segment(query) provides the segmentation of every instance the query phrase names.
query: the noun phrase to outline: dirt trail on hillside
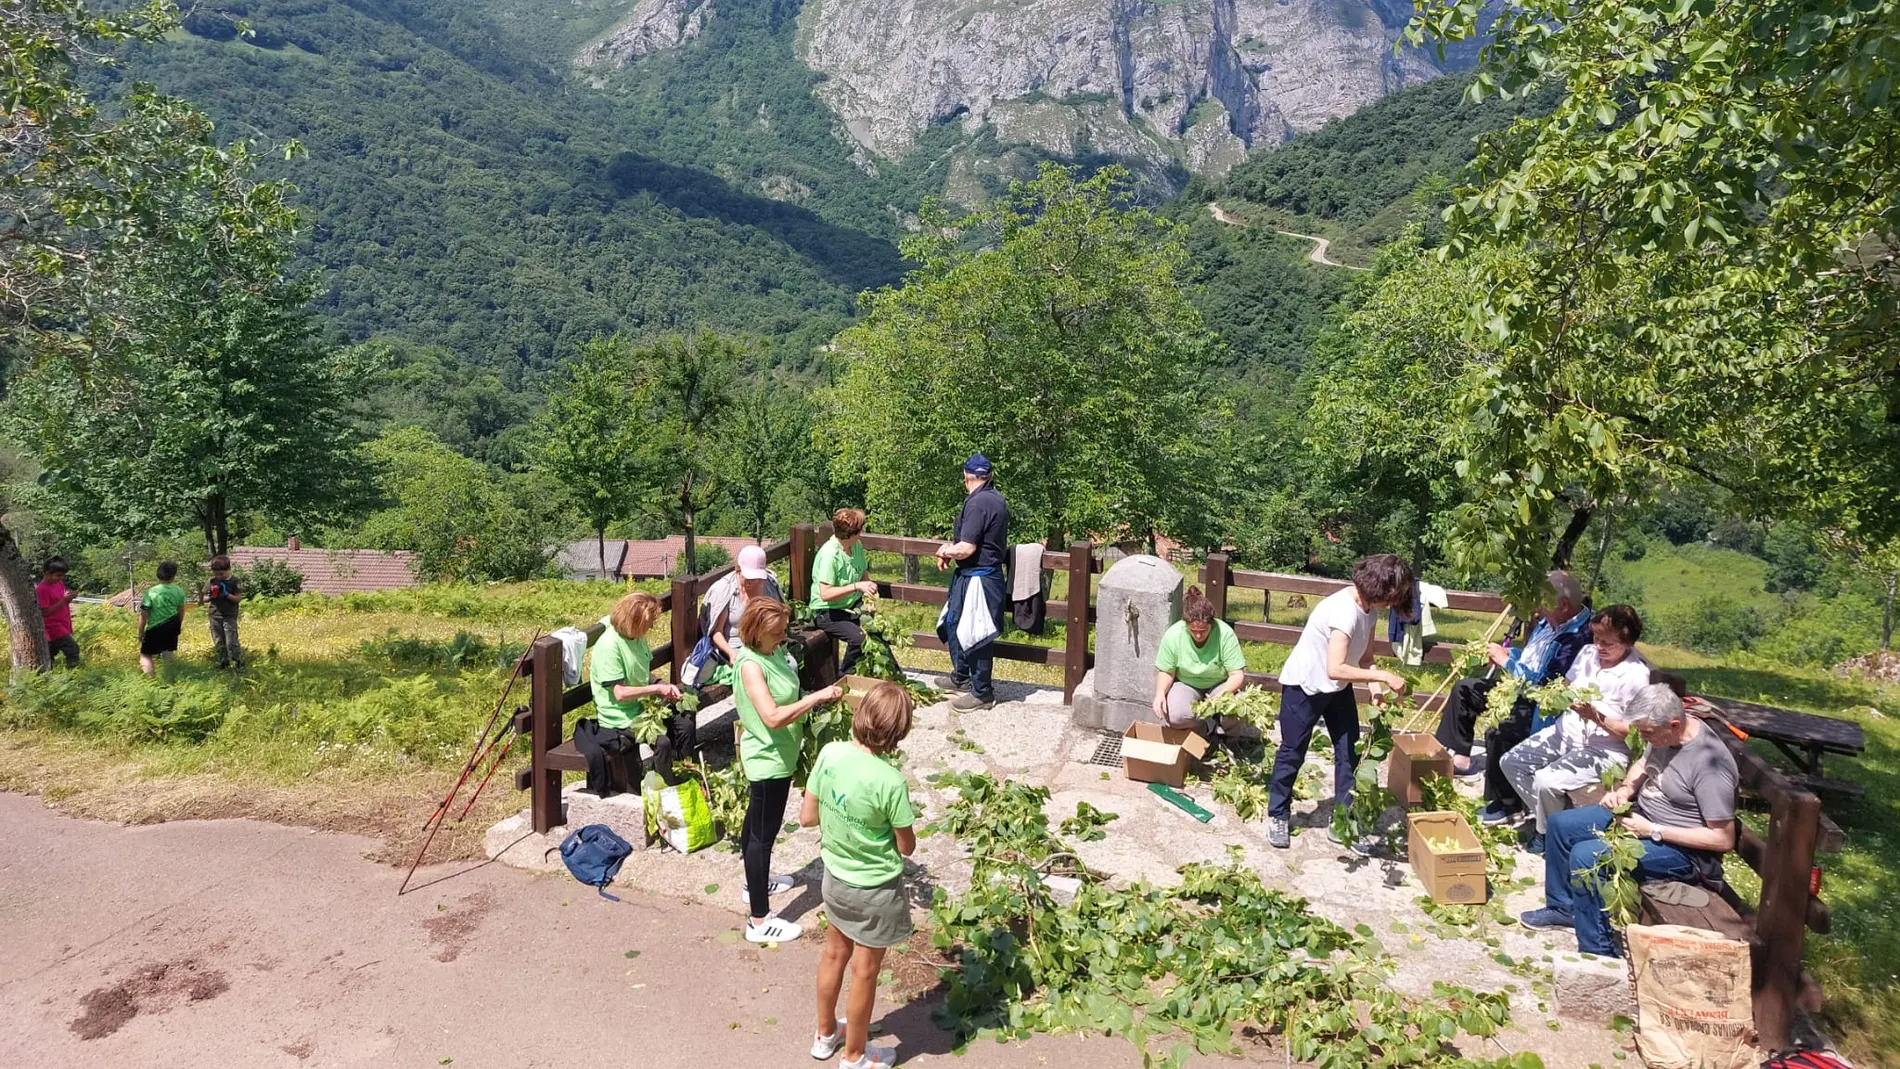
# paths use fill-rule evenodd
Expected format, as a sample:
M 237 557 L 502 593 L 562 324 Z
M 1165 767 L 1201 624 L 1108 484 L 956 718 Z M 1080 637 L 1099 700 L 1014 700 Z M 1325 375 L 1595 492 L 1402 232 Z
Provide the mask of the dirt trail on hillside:
M 1315 246 L 1308 258 L 1313 263 L 1355 271 L 1366 271 L 1370 269 L 1338 262 L 1329 258 L 1330 239 L 1323 237 L 1278 229 L 1273 229 L 1274 233 L 1314 242 Z M 1240 226 L 1247 226 L 1246 221 L 1225 211 L 1217 202 L 1209 202 L 1210 214 L 1217 220 L 1227 225 Z

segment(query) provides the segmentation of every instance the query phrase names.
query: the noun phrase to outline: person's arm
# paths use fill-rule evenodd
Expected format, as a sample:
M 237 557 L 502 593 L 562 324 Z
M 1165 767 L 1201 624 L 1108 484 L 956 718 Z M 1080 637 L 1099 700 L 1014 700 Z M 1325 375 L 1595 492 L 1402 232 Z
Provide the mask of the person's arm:
M 1169 671 L 1162 669 L 1157 669 L 1155 687 L 1152 703 L 1152 710 L 1157 719 L 1166 721 L 1167 695 L 1175 680 L 1175 676 Z
M 810 790 L 803 791 L 798 821 L 801 827 L 813 827 L 819 825 L 819 804 L 817 794 Z
M 730 602 L 712 618 L 709 636 L 714 646 L 724 654 L 729 662 L 737 661 L 737 652 L 730 642 L 726 634 L 728 617 L 730 610 Z
M 916 839 L 914 828 L 910 826 L 893 828 L 896 849 L 902 857 L 911 857 L 916 847 Z
M 1212 697 L 1235 692 L 1242 688 L 1245 682 L 1245 669 L 1238 669 L 1230 672 L 1224 681 L 1210 691 L 1208 697 Z
M 977 547 L 972 543 L 967 541 L 945 542 L 938 550 L 936 555 L 940 562 L 968 559 L 977 552 Z
M 1579 702 L 1571 707 L 1582 719 L 1596 724 L 1615 737 L 1621 738 L 1626 736 L 1631 726 L 1630 722 L 1620 716 L 1614 706 L 1607 702 L 1602 708 L 1590 702 Z
M 868 580 L 842 585 L 832 585 L 820 579 L 818 583 L 819 596 L 823 600 L 829 602 L 842 599 L 854 593 L 867 595 L 876 593 L 876 583 Z
M 1624 780 L 1615 788 L 1607 792 L 1599 803 L 1613 810 L 1629 803 L 1634 797 L 1646 772 L 1646 754 L 1637 758 L 1627 769 Z
M 680 694 L 679 687 L 665 683 L 657 683 L 644 686 L 634 686 L 621 681 L 612 684 L 612 694 L 615 701 L 627 701 L 652 697 L 659 697 L 668 701 L 678 700 Z
M 1409 685 L 1403 677 L 1391 671 L 1372 667 L 1372 656 L 1370 648 L 1357 665 L 1346 663 L 1351 637 L 1344 631 L 1334 630 L 1329 641 L 1327 657 L 1327 673 L 1330 678 L 1343 682 L 1354 682 L 1381 683 L 1398 694 L 1404 694 Z
M 57 607 L 64 607 L 73 603 L 81 594 L 76 590 L 70 590 L 64 594 Z
M 1488 662 L 1498 668 L 1505 668 L 1511 660 L 1512 652 L 1507 646 L 1499 643 L 1490 643 L 1486 649 Z
M 834 685 L 806 695 L 797 701 L 783 706 L 778 705 L 773 699 L 761 668 L 755 663 L 748 662 L 741 667 L 741 680 L 747 695 L 761 719 L 769 729 L 783 728 L 801 717 L 816 705 L 835 700 L 842 696 L 841 688 Z
M 1733 849 L 1736 841 L 1736 826 L 1734 820 L 1713 821 L 1701 827 L 1680 827 L 1659 824 L 1633 811 L 1622 818 L 1625 826 L 1631 833 L 1645 840 L 1655 841 L 1682 848 L 1722 853 Z

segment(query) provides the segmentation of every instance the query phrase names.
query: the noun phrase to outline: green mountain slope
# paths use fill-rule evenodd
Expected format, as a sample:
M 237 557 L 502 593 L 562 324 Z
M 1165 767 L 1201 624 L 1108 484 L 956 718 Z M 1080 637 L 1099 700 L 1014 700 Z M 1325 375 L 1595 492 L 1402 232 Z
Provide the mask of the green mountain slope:
M 497 15 L 532 10 L 523 0 L 472 5 L 443 0 L 260 0 L 200 9 L 174 40 L 136 51 L 120 77 L 150 80 L 205 107 L 234 136 L 301 140 L 309 155 L 276 168 L 299 186 L 316 222 L 308 251 L 327 281 L 318 308 L 343 337 L 396 334 L 451 347 L 464 358 L 502 369 L 547 367 L 595 332 L 668 329 L 702 322 L 767 335 L 795 358 L 849 317 L 857 291 L 898 278 L 897 227 L 872 180 L 853 169 L 842 147 L 808 117 L 760 131 L 738 131 L 735 117 L 759 110 L 732 90 L 767 64 L 772 3 L 738 4 L 721 26 L 738 44 L 708 56 L 729 69 L 674 71 L 686 86 L 676 98 L 657 91 L 660 68 L 608 95 L 575 84 L 562 52 L 618 13 L 608 4 L 581 5 L 582 19 L 542 26 L 537 35 L 513 35 Z M 785 189 L 810 188 L 801 205 L 768 197 L 757 175 L 801 160 Z M 720 87 L 734 96 L 723 120 L 702 95 Z M 248 19 L 257 37 L 240 40 L 229 20 Z

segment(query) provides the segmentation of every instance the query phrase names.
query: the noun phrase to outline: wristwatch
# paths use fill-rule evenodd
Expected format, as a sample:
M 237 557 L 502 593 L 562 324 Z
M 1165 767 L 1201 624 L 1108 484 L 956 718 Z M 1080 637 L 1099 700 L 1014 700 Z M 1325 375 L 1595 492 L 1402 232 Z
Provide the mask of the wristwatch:
M 1662 843 L 1661 826 L 1657 824 L 1652 824 L 1652 829 L 1649 836 L 1652 842 Z

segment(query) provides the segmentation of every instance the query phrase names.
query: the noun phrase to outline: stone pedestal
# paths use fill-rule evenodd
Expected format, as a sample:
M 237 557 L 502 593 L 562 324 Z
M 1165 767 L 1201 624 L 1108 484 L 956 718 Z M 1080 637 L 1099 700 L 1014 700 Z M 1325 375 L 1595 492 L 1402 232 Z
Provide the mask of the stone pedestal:
M 603 800 L 585 790 L 581 783 L 567 785 L 562 795 L 568 823 L 557 826 L 544 835 L 534 833 L 527 810 L 505 819 L 492 827 L 485 835 L 484 850 L 488 857 L 514 867 L 546 872 L 562 871 L 564 867 L 557 849 L 571 830 L 592 824 L 604 824 L 638 851 L 646 843 L 642 798 L 637 793 L 622 793 Z
M 1557 1017 L 1608 1025 L 1617 1015 L 1635 1018 L 1635 1001 L 1627 964 L 1623 960 L 1579 953 L 1560 954 L 1553 963 L 1553 1010 Z
M 1095 667 L 1088 672 L 1075 694 L 1073 720 L 1080 726 L 1119 731 L 1138 719 L 1149 719 L 1153 695 L 1155 658 L 1163 633 L 1179 618 L 1183 583 L 1180 573 L 1166 561 L 1148 554 L 1125 557 L 1108 569 L 1099 586 L 1095 632 Z

